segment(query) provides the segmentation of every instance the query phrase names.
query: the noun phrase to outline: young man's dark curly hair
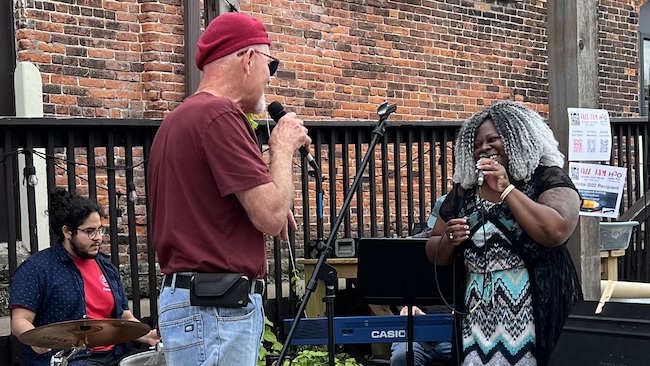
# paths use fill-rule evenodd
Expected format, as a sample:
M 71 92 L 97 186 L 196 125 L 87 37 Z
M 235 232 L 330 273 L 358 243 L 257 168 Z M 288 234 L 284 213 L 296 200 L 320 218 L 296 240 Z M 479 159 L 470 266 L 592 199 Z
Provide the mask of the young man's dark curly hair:
M 62 229 L 64 225 L 74 232 L 93 212 L 97 212 L 103 218 L 102 208 L 96 203 L 85 197 L 69 192 L 64 188 L 55 188 L 50 194 L 50 207 L 48 211 L 50 228 L 57 236 L 59 240 L 63 240 L 64 237 Z

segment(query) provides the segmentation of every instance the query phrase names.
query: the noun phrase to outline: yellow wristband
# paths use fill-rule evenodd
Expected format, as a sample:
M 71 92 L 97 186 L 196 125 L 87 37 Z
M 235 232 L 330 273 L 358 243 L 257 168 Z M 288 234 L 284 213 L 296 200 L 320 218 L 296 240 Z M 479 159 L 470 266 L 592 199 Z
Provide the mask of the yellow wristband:
M 512 184 L 511 184 L 500 194 L 501 201 L 504 201 L 510 192 L 515 189 L 515 186 Z

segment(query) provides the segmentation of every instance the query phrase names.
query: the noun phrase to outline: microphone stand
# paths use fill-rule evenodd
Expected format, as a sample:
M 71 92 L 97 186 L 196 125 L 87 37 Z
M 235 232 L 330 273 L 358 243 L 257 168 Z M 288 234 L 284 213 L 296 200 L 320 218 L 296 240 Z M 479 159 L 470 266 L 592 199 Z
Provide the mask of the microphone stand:
M 324 262 L 321 267 L 316 266 L 313 276 L 317 277 L 316 282 L 312 282 L 314 292 L 319 278 L 325 283 L 326 292 L 322 300 L 325 304 L 326 308 L 325 313 L 327 318 L 328 340 L 328 366 L 335 366 L 335 361 L 334 357 L 335 353 L 334 328 L 333 320 L 334 314 L 334 304 L 335 292 L 338 277 L 336 269 Z M 317 194 L 317 229 L 316 250 L 320 254 L 319 258 L 322 258 L 329 247 L 325 260 L 331 254 L 331 241 L 329 246 L 324 240 L 323 201 L 324 192 L 322 187 L 323 177 L 320 171 L 314 170 L 314 174 Z M 307 303 L 303 297 L 303 303 Z M 302 314 L 302 310 L 298 313 Z
M 368 164 L 369 158 L 373 155 L 375 147 L 380 137 L 384 135 L 387 120 L 390 114 L 397 110 L 396 104 L 389 105 L 385 102 L 378 107 L 377 112 L 379 116 L 379 122 L 372 132 L 373 136 L 367 151 L 357 172 L 351 187 L 339 212 L 339 214 L 331 230 L 327 242 L 323 244 L 322 251 L 316 264 L 312 275 L 306 286 L 306 290 L 298 310 L 281 351 L 278 357 L 278 366 L 282 366 L 285 357 L 306 306 L 311 296 L 318 284 L 318 279 L 322 279 L 326 284 L 326 295 L 323 300 L 326 304 L 326 312 L 328 328 L 328 346 L 329 366 L 334 366 L 334 356 L 335 352 L 334 335 L 334 324 L 333 309 L 334 291 L 337 280 L 337 273 L 335 269 L 329 265 L 325 263 L 332 250 L 332 245 L 344 217 L 344 214 L 348 209 L 354 194 L 359 186 L 362 176 Z

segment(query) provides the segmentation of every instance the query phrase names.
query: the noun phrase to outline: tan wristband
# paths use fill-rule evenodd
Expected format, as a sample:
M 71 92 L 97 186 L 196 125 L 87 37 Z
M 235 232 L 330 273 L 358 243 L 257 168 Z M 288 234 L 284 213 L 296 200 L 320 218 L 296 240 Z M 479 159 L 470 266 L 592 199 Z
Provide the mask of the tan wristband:
M 511 184 L 500 194 L 501 201 L 505 201 L 506 198 L 511 191 L 515 189 L 515 186 L 512 184 Z

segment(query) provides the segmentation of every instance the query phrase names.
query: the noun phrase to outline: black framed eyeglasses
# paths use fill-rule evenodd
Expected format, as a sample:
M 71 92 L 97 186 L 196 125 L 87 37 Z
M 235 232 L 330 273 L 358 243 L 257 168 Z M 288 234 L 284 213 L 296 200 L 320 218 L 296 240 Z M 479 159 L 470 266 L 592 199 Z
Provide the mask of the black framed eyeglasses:
M 77 232 L 78 231 L 84 232 L 87 235 L 89 239 L 93 240 L 99 236 L 103 236 L 105 232 L 105 226 L 101 226 L 97 228 L 89 228 L 85 229 L 77 228 Z
M 273 76 L 277 70 L 278 66 L 279 66 L 280 60 L 272 56 L 262 52 L 255 49 L 253 49 L 254 52 L 270 58 L 271 60 L 272 61 L 268 62 L 268 67 L 270 72 L 270 76 Z M 248 51 L 246 50 L 237 54 L 237 56 L 242 56 Z

